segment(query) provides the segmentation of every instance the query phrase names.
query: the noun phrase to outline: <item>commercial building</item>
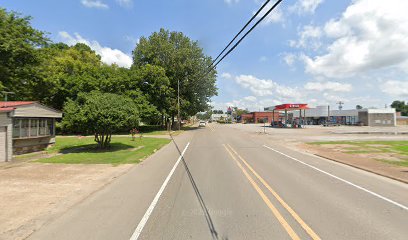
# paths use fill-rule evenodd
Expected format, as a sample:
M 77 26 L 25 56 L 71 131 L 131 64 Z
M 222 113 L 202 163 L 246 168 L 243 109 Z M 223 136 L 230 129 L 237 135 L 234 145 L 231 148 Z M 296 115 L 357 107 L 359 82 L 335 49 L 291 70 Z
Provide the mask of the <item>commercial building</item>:
M 274 113 L 270 112 L 252 112 L 250 113 L 241 115 L 241 122 L 246 123 L 272 123 L 274 117 Z M 276 120 L 279 116 L 279 114 L 277 111 L 275 114 L 275 115 Z
M 37 102 L 31 101 L 10 101 L 8 102 L 0 102 L 0 161 L 10 161 L 12 157 L 12 154 L 19 154 L 36 151 L 44 149 L 50 145 L 55 143 L 55 120 L 62 117 L 62 112 L 45 106 Z
M 407 126 L 408 124 L 408 116 L 403 116 L 402 117 L 401 112 L 397 112 L 396 121 L 397 121 L 397 125 L 402 125 Z
M 282 105 L 269 107 L 264 109 L 270 111 L 277 111 L 281 113 L 277 121 L 287 124 L 297 123 L 303 125 L 339 124 L 344 125 L 380 126 L 395 126 L 397 121 L 396 118 L 396 112 L 394 108 L 376 109 L 365 109 L 335 110 L 331 110 L 329 106 L 318 106 L 315 108 L 309 108 L 306 106 L 300 109 L 292 110 L 288 107 L 284 115 L 281 106 L 303 106 L 300 104 L 284 104 Z
M 225 120 L 230 118 L 230 115 L 226 114 L 212 114 L 211 117 L 211 121 L 215 121 L 214 122 L 221 120 Z

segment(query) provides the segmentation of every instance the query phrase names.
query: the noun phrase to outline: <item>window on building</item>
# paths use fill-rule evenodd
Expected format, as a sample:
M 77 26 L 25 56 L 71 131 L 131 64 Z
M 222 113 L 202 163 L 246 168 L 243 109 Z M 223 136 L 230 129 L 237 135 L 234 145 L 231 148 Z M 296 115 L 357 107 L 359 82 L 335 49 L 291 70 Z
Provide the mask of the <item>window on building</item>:
M 47 129 L 47 119 L 40 119 L 39 122 L 39 135 L 44 136 L 45 134 L 46 136 L 48 132 Z
M 30 119 L 30 137 L 33 137 L 38 136 L 38 119 Z
M 13 127 L 12 134 L 13 138 L 17 138 L 20 137 L 20 128 L 21 120 L 17 119 L 14 119 L 13 122 Z
M 29 131 L 30 127 L 29 123 L 29 119 L 23 119 L 21 120 L 20 131 L 20 137 L 29 137 Z
M 54 129 L 53 120 L 51 119 L 50 118 L 47 122 L 48 133 L 47 134 L 52 136 L 54 133 Z
M 15 118 L 17 119 L 13 119 L 13 132 L 12 134 L 13 138 L 26 138 L 33 137 L 33 138 L 41 136 L 52 136 L 54 131 L 53 120 L 54 119 L 45 119 L 31 118 L 33 119 L 25 118 L 19 118 L 21 119 Z

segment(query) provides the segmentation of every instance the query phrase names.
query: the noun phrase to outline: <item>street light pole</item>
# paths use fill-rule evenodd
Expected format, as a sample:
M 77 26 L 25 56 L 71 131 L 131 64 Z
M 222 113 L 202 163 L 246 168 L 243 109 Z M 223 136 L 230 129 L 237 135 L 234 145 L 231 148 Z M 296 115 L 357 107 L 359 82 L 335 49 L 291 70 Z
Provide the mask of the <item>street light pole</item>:
M 177 95 L 178 101 L 177 99 L 178 103 L 178 130 L 180 130 L 181 123 L 180 120 L 180 82 L 178 78 L 178 88 Z
M 2 91 L 2 93 L 3 93 L 5 98 L 5 102 L 9 101 L 8 100 L 8 95 L 11 94 L 9 95 L 13 95 L 16 93 L 12 92 Z

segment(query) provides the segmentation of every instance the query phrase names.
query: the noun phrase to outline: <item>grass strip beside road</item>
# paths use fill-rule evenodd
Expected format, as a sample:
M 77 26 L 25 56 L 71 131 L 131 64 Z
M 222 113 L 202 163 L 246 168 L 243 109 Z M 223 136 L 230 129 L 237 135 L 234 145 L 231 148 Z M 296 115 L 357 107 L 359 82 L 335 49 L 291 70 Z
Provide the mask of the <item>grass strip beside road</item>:
M 408 167 L 408 141 L 326 141 L 322 142 L 314 142 L 309 144 L 316 145 L 337 145 L 342 146 L 340 149 L 342 152 L 350 154 L 368 154 L 375 155 L 376 153 L 381 154 L 388 154 L 394 157 L 398 157 L 398 161 L 393 161 L 385 159 L 381 159 L 381 157 L 375 158 L 377 160 L 395 165 Z
M 48 149 L 48 153 L 58 155 L 48 158 L 38 159 L 36 162 L 47 163 L 83 164 L 114 164 L 112 165 L 138 163 L 169 143 L 170 139 L 152 138 L 145 137 L 141 139 L 137 138 L 133 142 L 130 137 L 112 137 L 111 145 L 110 149 L 102 150 L 97 149 L 97 145 L 93 137 L 57 137 L 55 146 Z

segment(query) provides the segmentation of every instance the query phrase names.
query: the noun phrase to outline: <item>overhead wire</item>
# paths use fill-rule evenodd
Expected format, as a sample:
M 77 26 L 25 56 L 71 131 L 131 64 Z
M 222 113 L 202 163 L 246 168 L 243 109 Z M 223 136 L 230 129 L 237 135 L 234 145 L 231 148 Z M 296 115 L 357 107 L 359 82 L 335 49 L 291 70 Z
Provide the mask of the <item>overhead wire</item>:
M 284 0 L 278 0 L 251 28 L 232 46 L 214 65 L 215 59 L 213 62 L 208 68 L 209 69 L 206 75 L 210 73 L 213 69 L 215 69 L 217 65 L 235 49 L 242 41 L 242 40 L 246 38 L 248 34 L 252 32 L 272 11 Z M 244 27 L 234 38 L 227 46 L 219 55 L 216 59 L 218 59 L 222 54 L 242 32 L 256 16 L 255 14 L 247 23 Z M 259 14 L 269 1 L 266 1 L 262 6 L 257 12 L 257 14 Z

